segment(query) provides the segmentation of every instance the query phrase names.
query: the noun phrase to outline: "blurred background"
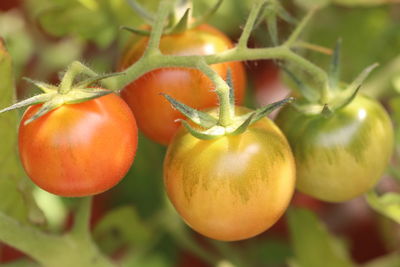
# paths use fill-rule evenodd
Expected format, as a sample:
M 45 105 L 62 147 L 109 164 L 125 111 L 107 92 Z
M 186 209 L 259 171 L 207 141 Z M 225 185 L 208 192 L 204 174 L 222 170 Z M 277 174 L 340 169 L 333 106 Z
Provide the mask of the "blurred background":
M 343 204 L 328 204 L 298 193 L 293 198 L 290 210 L 274 227 L 258 237 L 249 240 L 231 243 L 213 241 L 197 234 L 187 227 L 171 207 L 164 193 L 162 177 L 162 165 L 165 148 L 141 136 L 135 162 L 125 179 L 113 189 L 94 198 L 92 225 L 94 237 L 103 252 L 125 266 L 157 267 L 170 266 L 188 267 L 225 266 L 297 266 L 308 267 L 331 266 L 400 267 L 400 197 L 396 195 L 388 201 L 376 204 L 373 210 L 363 196 Z M 0 0 L 0 33 L 13 59 L 17 99 L 23 99 L 37 93 L 22 77 L 58 83 L 58 73 L 74 60 L 81 60 L 99 72 L 113 71 L 130 33 L 120 30 L 120 25 L 139 27 L 144 22 L 124 0 Z M 299 44 L 299 52 L 320 66 L 327 67 L 329 62 L 329 52 L 338 38 L 342 38 L 342 79 L 349 82 L 366 66 L 378 61 L 380 65 L 361 89 L 366 94 L 379 99 L 391 113 L 396 130 L 396 151 L 391 165 L 378 187 L 380 192 L 399 192 L 400 168 L 400 0 L 285 0 L 281 3 L 296 18 L 301 18 L 307 10 L 316 5 L 324 5 L 306 29 L 302 39 L 315 46 L 315 51 L 301 49 L 308 44 Z M 20 174 L 32 198 L 27 203 L 26 195 L 14 193 L 18 191 L 13 183 L 0 182 L 0 196 L 5 200 L 0 209 L 16 217 L 36 222 L 41 227 L 57 233 L 66 231 L 71 224 L 73 210 L 77 200 L 58 197 L 45 192 L 30 184 L 18 166 L 0 166 L 1 170 Z M 276 101 L 289 93 L 286 79 L 274 62 L 270 61 L 246 62 L 248 77 L 247 106 L 255 107 Z M 253 1 L 225 0 L 215 15 L 208 21 L 234 39 L 238 38 Z M 0 244 L 0 264 L 17 262 L 26 256 L 4 244 Z M 254 33 L 251 42 L 252 47 L 271 46 L 266 24 L 262 23 Z M 199 16 L 214 4 L 216 0 L 194 0 L 194 13 Z M 279 20 L 279 34 L 282 41 L 295 26 Z M 148 11 L 154 11 L 159 0 L 139 1 Z M 13 131 L 17 129 L 3 124 L 0 131 Z

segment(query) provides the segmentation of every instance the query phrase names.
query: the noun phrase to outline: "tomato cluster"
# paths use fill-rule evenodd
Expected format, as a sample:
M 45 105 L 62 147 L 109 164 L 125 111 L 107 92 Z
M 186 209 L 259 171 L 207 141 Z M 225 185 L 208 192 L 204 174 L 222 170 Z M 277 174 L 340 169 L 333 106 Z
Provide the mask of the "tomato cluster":
M 359 95 L 349 104 L 327 116 L 322 114 L 306 114 L 289 105 L 280 110 L 276 123 L 266 117 L 250 123 L 245 131 L 235 135 L 227 132 L 211 140 L 200 139 L 178 122 L 185 117 L 166 100 L 164 93 L 186 105 L 205 112 L 212 117 L 218 117 L 218 101 L 213 82 L 199 70 L 184 68 L 169 67 L 153 70 L 127 85 L 121 92 L 122 99 L 115 94 L 104 95 L 84 102 L 63 104 L 34 120 L 30 121 L 47 104 L 37 104 L 28 108 L 22 119 L 19 130 L 19 150 L 22 163 L 29 177 L 40 187 L 57 195 L 73 197 L 98 194 L 114 186 L 125 176 L 135 157 L 137 142 L 136 119 L 139 128 L 147 137 L 160 144 L 168 145 L 164 163 L 164 183 L 169 199 L 187 224 L 195 230 L 210 238 L 227 241 L 241 240 L 255 236 L 272 226 L 286 210 L 296 187 L 302 192 L 319 199 L 331 202 L 347 201 L 364 193 L 374 186 L 382 174 L 390 158 L 392 147 L 393 132 L 390 120 L 383 107 L 376 101 Z M 160 41 L 160 52 L 169 55 L 208 55 L 225 51 L 233 47 L 233 43 L 222 33 L 209 25 L 201 25 L 183 32 L 163 35 Z M 239 61 L 211 65 L 212 70 L 225 79 L 230 72 L 234 91 L 237 117 L 242 116 L 252 111 L 240 106 L 245 94 L 246 78 L 243 64 Z M 136 36 L 128 45 L 119 63 L 118 70 L 124 70 L 137 61 L 145 52 L 149 38 Z

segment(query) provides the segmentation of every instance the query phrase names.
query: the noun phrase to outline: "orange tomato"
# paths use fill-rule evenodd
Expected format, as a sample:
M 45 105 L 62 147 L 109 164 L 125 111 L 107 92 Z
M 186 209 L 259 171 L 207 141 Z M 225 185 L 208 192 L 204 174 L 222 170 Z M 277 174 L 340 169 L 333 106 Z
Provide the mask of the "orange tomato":
M 180 125 L 176 120 L 185 117 L 178 111 L 173 109 L 171 105 L 160 93 L 165 93 L 185 104 L 197 109 L 201 109 L 218 106 L 216 94 L 212 91 L 214 86 L 210 80 L 198 70 L 186 68 L 177 68 L 173 67 L 154 70 L 144 75 L 131 83 L 122 90 L 121 95 L 131 108 L 137 120 L 139 128 L 147 137 L 161 144 L 168 144 Z M 174 55 L 206 55 L 224 51 L 233 47 L 232 43 L 224 34 L 208 25 L 202 25 L 196 28 L 188 30 L 182 33 L 162 36 L 160 43 L 160 49 L 163 54 Z M 222 77 L 226 77 L 227 71 L 231 70 L 237 104 L 241 104 L 244 98 L 246 78 L 244 68 L 241 62 L 229 62 L 227 63 L 215 64 L 210 66 Z M 125 69 L 138 60 L 142 55 L 148 42 L 148 38 L 144 37 L 129 45 L 117 67 L 121 70 Z
M 33 105 L 26 110 L 19 127 L 19 147 L 20 157 L 27 174 L 35 184 L 47 191 L 58 195 L 72 197 L 92 195 L 100 193 L 114 186 L 123 178 L 133 162 L 137 145 L 137 129 L 135 119 L 126 103 L 114 93 L 105 96 L 77 104 L 62 105 L 54 110 L 26 125 L 23 123 L 37 112 L 41 105 Z

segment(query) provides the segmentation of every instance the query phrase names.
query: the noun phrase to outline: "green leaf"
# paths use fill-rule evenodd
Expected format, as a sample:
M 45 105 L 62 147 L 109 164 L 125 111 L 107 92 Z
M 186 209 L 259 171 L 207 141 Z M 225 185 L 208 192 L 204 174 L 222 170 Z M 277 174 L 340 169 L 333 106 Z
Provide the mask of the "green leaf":
M 0 211 L 19 220 L 24 222 L 29 221 L 36 223 L 43 223 L 44 219 L 43 215 L 33 199 L 31 192 L 32 186 L 26 178 L 18 157 L 17 146 L 17 136 L 18 116 L 15 110 L 4 114 L 0 114 L 0 138 L 1 142 L 0 157 L 0 195 L 2 198 L 0 202 Z M 11 105 L 14 101 L 14 92 L 13 75 L 11 59 L 0 39 L 0 108 Z
M 145 247 L 153 238 L 151 229 L 143 222 L 141 221 L 134 208 L 128 206 L 124 206 L 112 210 L 95 226 L 93 234 L 96 241 L 100 243 L 103 247 L 103 249 L 111 251 L 123 245 L 127 245 L 135 247 Z
M 355 266 L 350 259 L 348 253 L 342 243 L 335 237 L 328 232 L 324 225 L 319 222 L 317 217 L 311 211 L 297 208 L 291 208 L 287 214 L 292 246 L 293 247 L 296 266 L 303 267 L 318 267 L 322 266 L 327 267 L 348 267 Z
M 400 254 L 398 253 L 392 253 L 394 254 L 390 254 L 382 256 L 371 261 L 366 264 L 362 265 L 362 267 L 396 267 L 400 265 Z
M 55 36 L 74 36 L 86 40 L 94 41 L 100 46 L 107 47 L 119 36 L 119 25 L 138 26 L 144 21 L 129 5 L 125 0 L 27 0 L 26 3 L 26 9 L 34 19 L 38 19 L 39 23 L 45 31 Z M 159 3 L 155 0 L 137 1 L 143 3 L 145 8 L 151 10 Z
M 398 223 L 400 223 L 400 194 L 396 193 L 386 193 L 379 197 L 375 191 L 371 191 L 366 194 L 366 199 L 368 203 L 374 210 Z
M 175 108 L 192 121 L 197 124 L 205 128 L 209 128 L 217 124 L 218 120 L 212 116 L 207 113 L 199 111 L 188 106 L 174 99 L 170 96 L 166 94 L 162 93 L 162 94 L 172 105 Z

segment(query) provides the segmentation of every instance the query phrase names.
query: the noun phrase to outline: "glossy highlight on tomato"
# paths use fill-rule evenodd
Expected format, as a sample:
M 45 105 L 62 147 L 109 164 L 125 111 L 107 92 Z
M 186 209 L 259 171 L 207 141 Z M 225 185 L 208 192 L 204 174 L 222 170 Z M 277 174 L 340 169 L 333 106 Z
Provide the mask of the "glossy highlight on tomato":
M 295 166 L 293 156 L 286 138 L 275 124 L 267 118 L 263 118 L 249 127 L 244 133 L 234 136 L 223 136 L 213 140 L 200 140 L 190 134 L 185 128 L 181 127 L 169 145 L 164 163 L 164 180 L 167 193 L 171 202 L 187 224 L 198 232 L 210 238 L 226 241 L 232 241 L 246 239 L 259 234 L 271 227 L 280 217 L 286 209 L 293 194 L 295 183 Z M 245 108 L 237 108 L 238 113 L 244 113 Z
M 390 159 L 393 148 L 393 128 L 389 117 L 385 110 L 377 101 L 360 95 L 355 98 L 350 104 L 327 117 L 319 115 L 307 115 L 296 110 L 290 106 L 284 107 L 278 115 L 276 122 L 288 138 L 295 156 L 297 169 L 297 187 L 299 191 L 325 201 L 332 202 L 343 202 L 356 197 L 370 190 L 382 176 Z
M 217 106 L 218 102 L 216 94 L 212 90 L 215 85 L 203 74 L 197 70 L 186 68 L 177 68 L 163 68 L 152 71 L 144 75 L 124 88 L 121 93 L 122 98 L 128 103 L 136 118 L 141 131 L 152 140 L 162 144 L 168 144 L 180 125 L 176 120 L 185 118 L 180 112 L 172 108 L 170 104 L 160 93 L 165 93 L 179 101 L 197 109 L 203 109 Z M 170 55 L 204 55 L 218 53 L 232 48 L 233 44 L 223 33 L 208 25 L 203 25 L 190 29 L 182 33 L 162 36 L 160 43 L 160 49 L 162 53 Z M 231 70 L 237 105 L 243 102 L 246 81 L 244 68 L 241 62 L 229 62 L 211 65 L 214 70 L 225 79 L 229 68 Z M 118 67 L 119 71 L 125 69 L 135 62 L 142 56 L 148 41 L 148 37 L 143 37 L 130 45 L 123 55 Z
M 98 98 L 77 104 L 63 105 L 24 126 L 24 122 L 37 112 L 41 105 L 33 105 L 26 110 L 19 127 L 19 153 L 25 171 L 35 184 L 47 191 L 61 196 L 74 197 L 98 194 L 114 186 L 123 178 L 133 162 L 137 145 L 137 128 L 134 116 L 129 108 L 121 98 L 113 93 Z

